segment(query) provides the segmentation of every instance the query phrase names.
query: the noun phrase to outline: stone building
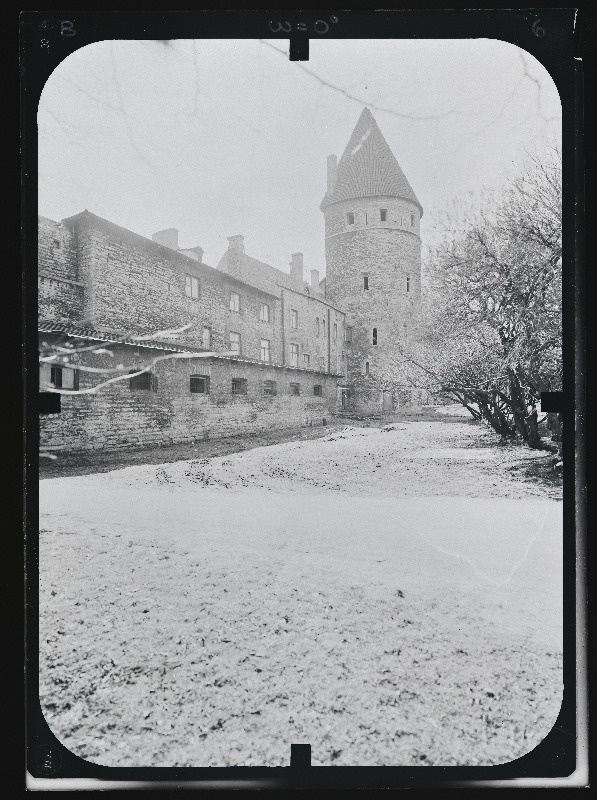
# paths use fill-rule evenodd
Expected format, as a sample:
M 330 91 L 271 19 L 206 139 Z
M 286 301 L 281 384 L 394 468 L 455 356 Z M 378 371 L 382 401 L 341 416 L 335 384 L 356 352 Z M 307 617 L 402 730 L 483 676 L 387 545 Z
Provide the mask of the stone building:
M 165 229 L 148 239 L 86 211 L 58 222 L 40 216 L 38 246 L 39 326 L 41 352 L 54 358 L 40 367 L 40 388 L 62 388 L 60 412 L 41 417 L 41 445 L 48 448 L 74 450 L 179 443 L 207 437 L 303 425 L 323 424 L 339 407 L 361 411 L 390 411 L 405 399 L 396 392 L 405 373 L 396 345 L 414 336 L 421 295 L 420 219 L 423 209 L 368 109 L 363 110 L 339 163 L 334 155 L 328 158 L 327 192 L 320 206 L 325 218 L 326 278 L 313 268 L 306 283 L 302 252 L 292 254 L 289 274 L 246 254 L 243 235 L 230 236 L 228 249 L 215 268 L 204 263 L 202 247 L 179 249 L 177 229 Z M 98 392 L 93 389 L 102 381 L 109 381 Z
M 223 435 L 305 425 L 323 425 L 335 410 L 344 333 L 344 313 L 323 296 L 315 270 L 311 286 L 303 281 L 302 253 L 294 254 L 290 276 L 245 254 L 242 235 L 230 237 L 230 246 L 217 269 L 203 263 L 201 247 L 179 250 L 177 230 L 160 231 L 150 240 L 85 211 L 59 223 L 40 217 L 38 272 L 40 349 L 57 357 L 40 367 L 40 387 L 62 388 L 61 411 L 41 417 L 41 446 L 52 450 L 113 449 L 130 446 L 170 444 Z M 113 376 L 119 378 L 95 393 L 92 387 Z M 64 364 L 60 347 L 79 351 L 65 354 L 69 364 Z M 118 372 L 99 372 L 123 365 Z M 186 328 L 174 337 L 169 331 Z
M 325 217 L 326 297 L 346 313 L 347 339 L 347 379 L 344 403 L 361 410 L 391 410 L 400 400 L 396 387 L 403 386 L 402 399 L 409 399 L 408 366 L 400 356 L 397 344 L 408 344 L 415 335 L 421 300 L 421 252 L 420 225 L 423 209 L 369 110 L 364 108 L 339 162 L 334 154 L 328 157 L 327 190 L 320 207 Z

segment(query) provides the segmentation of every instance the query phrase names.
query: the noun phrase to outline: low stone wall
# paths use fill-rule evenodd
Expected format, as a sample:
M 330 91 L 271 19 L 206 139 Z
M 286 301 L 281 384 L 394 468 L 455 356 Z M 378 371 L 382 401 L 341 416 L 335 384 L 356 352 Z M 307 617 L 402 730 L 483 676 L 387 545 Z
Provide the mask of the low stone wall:
M 157 390 L 132 390 L 128 379 L 104 387 L 96 394 L 84 393 L 85 389 L 98 383 L 98 375 L 79 370 L 79 394 L 61 396 L 61 413 L 40 416 L 40 446 L 46 450 L 76 451 L 85 450 L 112 450 L 129 447 L 152 446 L 181 443 L 234 434 L 321 424 L 336 411 L 336 377 L 329 374 L 249 363 L 200 358 L 162 361 L 153 368 L 157 381 Z M 113 355 L 86 356 L 86 365 L 106 366 L 120 364 L 132 369 L 148 363 L 154 357 L 163 353 L 119 345 L 112 349 Z M 203 375 L 209 378 L 209 394 L 190 393 L 190 375 Z M 231 387 L 233 378 L 246 380 L 246 394 L 232 395 Z M 276 381 L 276 395 L 264 395 L 264 381 Z M 300 396 L 290 395 L 290 383 L 300 384 Z M 314 385 L 321 386 L 321 397 L 314 394 Z

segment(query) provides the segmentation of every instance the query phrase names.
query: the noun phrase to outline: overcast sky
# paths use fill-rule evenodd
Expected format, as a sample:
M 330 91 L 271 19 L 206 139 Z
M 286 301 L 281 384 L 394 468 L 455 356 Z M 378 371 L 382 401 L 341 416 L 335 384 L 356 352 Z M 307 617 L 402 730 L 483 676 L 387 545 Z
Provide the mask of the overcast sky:
M 287 271 L 292 252 L 303 251 L 306 265 L 325 271 L 323 215 L 318 208 L 326 188 L 326 155 L 334 153 L 340 157 L 363 107 L 368 105 L 425 210 L 420 233 L 425 243 L 434 241 L 433 223 L 440 211 L 458 197 L 499 185 L 521 164 L 525 151 L 540 152 L 560 139 L 561 109 L 558 93 L 548 73 L 534 57 L 511 44 L 493 40 L 311 40 L 309 62 L 289 62 L 287 40 L 178 40 L 169 42 L 116 40 L 97 43 L 78 50 L 59 65 L 45 86 L 39 106 L 39 213 L 56 220 L 87 210 L 145 236 L 169 226 L 180 230 L 180 247 L 203 246 L 205 263 L 215 266 L 228 245 L 226 236 L 244 234 L 247 253 Z

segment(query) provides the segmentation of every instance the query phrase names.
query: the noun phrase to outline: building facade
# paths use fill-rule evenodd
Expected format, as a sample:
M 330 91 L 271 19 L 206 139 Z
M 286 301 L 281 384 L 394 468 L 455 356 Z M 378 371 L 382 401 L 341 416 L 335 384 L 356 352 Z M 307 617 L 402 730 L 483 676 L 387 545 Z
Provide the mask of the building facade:
M 241 237 L 230 237 L 230 247 L 217 269 L 202 263 L 202 249 L 179 250 L 176 230 L 161 231 L 149 240 L 86 211 L 59 223 L 41 217 L 39 227 L 39 336 L 43 361 L 40 370 L 40 389 L 61 389 L 61 411 L 41 417 L 41 446 L 53 450 L 117 449 L 122 447 L 169 444 L 225 435 L 288 427 L 324 424 L 336 408 L 339 356 L 345 335 L 343 312 L 330 303 L 319 290 L 319 280 L 311 287 L 303 281 L 302 254 L 294 254 L 295 272 L 290 276 L 245 254 Z
M 369 110 L 363 110 L 339 163 L 334 155 L 328 158 L 327 191 L 321 205 L 325 220 L 326 277 L 322 280 L 317 269 L 306 270 L 301 252 L 292 254 L 289 274 L 246 254 L 243 235 L 230 236 L 228 248 L 215 268 L 204 263 L 202 247 L 179 249 L 177 230 L 165 229 L 148 239 L 86 211 L 58 222 L 39 217 L 38 272 L 41 391 L 61 389 L 61 411 L 41 418 L 41 445 L 51 449 L 78 450 L 178 443 L 207 437 L 323 423 L 340 408 L 371 412 L 391 412 L 402 400 L 395 390 L 407 373 L 399 348 L 415 335 L 421 299 L 421 206 Z

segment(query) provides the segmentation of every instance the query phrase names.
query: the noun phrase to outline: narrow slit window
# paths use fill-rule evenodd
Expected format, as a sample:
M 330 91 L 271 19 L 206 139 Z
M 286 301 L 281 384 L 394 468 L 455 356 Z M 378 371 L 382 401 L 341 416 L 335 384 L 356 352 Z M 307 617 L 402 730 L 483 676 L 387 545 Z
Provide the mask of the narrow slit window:
M 406 279 L 406 292 L 410 292 L 410 276 L 407 276 Z
M 365 212 L 365 225 L 369 224 L 368 223 L 368 214 L 369 213 Z
M 270 322 L 270 310 L 269 305 L 265 304 L 260 304 L 260 313 L 259 317 L 260 321 L 265 322 Z
M 345 341 L 348 342 L 352 342 L 352 338 L 353 330 L 352 326 L 347 326 L 345 329 Z
M 365 376 L 369 376 L 370 369 L 370 365 L 369 362 L 365 362 Z
M 377 328 L 373 328 L 372 335 L 372 343 L 373 345 L 377 345 L 378 341 L 378 335 Z
M 315 321 L 316 323 L 316 336 L 319 336 L 320 334 L 320 320 L 317 316 Z
M 364 291 L 368 291 L 369 289 L 369 280 L 368 276 L 364 276 L 363 279 L 363 287 Z
M 337 340 L 338 331 L 338 327 L 337 323 L 334 323 L 334 327 L 333 329 L 334 333 L 333 334 L 334 340 Z
M 414 227 L 415 225 L 415 213 L 413 212 L 412 211 L 410 215 L 411 223 L 411 227 Z
M 380 209 L 380 219 L 382 222 L 386 222 L 387 220 L 387 209 Z

